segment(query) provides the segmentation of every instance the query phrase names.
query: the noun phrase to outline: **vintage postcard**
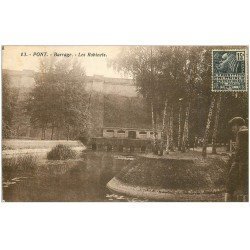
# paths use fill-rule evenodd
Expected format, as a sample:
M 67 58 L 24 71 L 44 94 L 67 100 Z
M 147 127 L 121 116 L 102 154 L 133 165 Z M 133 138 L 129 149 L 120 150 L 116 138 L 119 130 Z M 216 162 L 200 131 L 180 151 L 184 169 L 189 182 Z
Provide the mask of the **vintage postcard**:
M 182 201 L 225 202 L 229 201 L 248 202 L 248 71 L 248 46 L 9 46 L 2 46 L 2 201 L 8 202 L 23 201 L 58 201 L 81 202 L 92 201 L 109 202 L 160 201 L 171 202 Z

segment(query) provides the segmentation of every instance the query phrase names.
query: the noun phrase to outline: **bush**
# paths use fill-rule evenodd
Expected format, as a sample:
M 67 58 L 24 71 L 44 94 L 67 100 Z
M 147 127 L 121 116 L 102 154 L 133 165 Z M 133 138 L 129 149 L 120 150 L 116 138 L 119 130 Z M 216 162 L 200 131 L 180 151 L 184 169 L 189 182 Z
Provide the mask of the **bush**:
M 70 148 L 71 147 L 64 145 L 60 144 L 56 146 L 55 146 L 51 151 L 47 153 L 47 159 L 52 160 L 61 160 L 72 159 L 76 157 L 76 155 L 75 151 Z
M 79 141 L 80 139 L 81 143 L 84 143 L 82 144 L 87 145 L 89 142 L 91 136 L 90 135 L 87 131 L 83 131 L 78 138 Z

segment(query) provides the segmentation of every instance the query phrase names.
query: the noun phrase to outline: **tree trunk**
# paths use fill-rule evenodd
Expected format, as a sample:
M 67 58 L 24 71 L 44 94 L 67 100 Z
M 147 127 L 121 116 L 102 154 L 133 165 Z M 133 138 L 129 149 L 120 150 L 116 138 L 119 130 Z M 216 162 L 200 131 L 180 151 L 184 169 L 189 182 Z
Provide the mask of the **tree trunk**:
M 178 151 L 181 151 L 181 120 L 182 106 L 182 102 L 180 102 L 179 112 L 178 123 L 178 146 L 177 144 L 178 148 Z
M 168 126 L 169 128 L 168 123 L 168 99 L 166 98 L 164 105 L 163 115 L 162 126 L 162 139 L 166 141 L 166 152 L 168 153 L 169 144 L 168 141 Z
M 186 106 L 186 109 L 185 118 L 183 132 L 182 141 L 182 145 L 181 150 L 182 152 L 186 152 L 187 145 L 188 141 L 189 125 L 189 121 L 190 109 L 191 105 L 189 101 L 187 108 Z
M 153 150 L 155 154 L 156 148 L 156 131 L 155 116 L 157 114 L 155 114 L 153 102 L 151 102 L 151 114 L 152 122 L 153 138 L 153 145 L 154 149 Z
M 173 138 L 173 104 L 171 107 L 169 118 L 169 149 L 170 151 L 174 151 Z
M 163 134 L 166 126 L 167 109 L 168 103 L 168 100 L 167 97 L 164 104 L 163 117 L 163 118 L 162 128 Z
M 68 125 L 67 128 L 67 142 L 69 140 L 70 132 L 70 125 Z
M 54 126 L 52 126 L 51 135 L 51 140 L 53 140 L 54 132 Z
M 220 114 L 221 104 L 221 94 L 219 94 L 217 98 L 217 102 L 215 114 L 214 128 L 212 138 L 212 154 L 216 154 L 217 153 L 216 150 L 216 144 L 218 128 Z
M 60 127 L 57 127 L 57 140 L 60 140 Z
M 19 137 L 20 125 L 18 125 L 17 130 L 17 137 Z
M 170 144 L 170 114 L 169 116 L 170 112 L 169 108 L 168 108 L 166 116 L 167 116 L 166 122 L 165 133 L 166 148 L 165 152 L 166 150 L 166 154 L 169 154 Z
M 30 137 L 31 127 L 29 125 L 27 128 L 26 136 L 29 137 Z
M 209 134 L 210 127 L 213 113 L 215 101 L 215 97 L 213 95 L 209 110 L 207 121 L 206 127 L 203 139 L 203 143 L 202 156 L 205 157 L 206 157 L 207 153 L 207 145 Z
M 45 140 L 46 131 L 46 127 L 42 127 L 42 140 Z

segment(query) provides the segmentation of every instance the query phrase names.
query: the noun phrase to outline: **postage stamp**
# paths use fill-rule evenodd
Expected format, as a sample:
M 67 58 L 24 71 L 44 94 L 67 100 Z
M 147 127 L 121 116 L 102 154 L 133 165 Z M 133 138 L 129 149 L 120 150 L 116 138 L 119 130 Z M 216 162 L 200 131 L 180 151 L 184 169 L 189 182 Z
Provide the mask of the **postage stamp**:
M 248 57 L 247 50 L 243 49 L 217 49 L 212 51 L 212 91 L 247 91 L 248 79 Z

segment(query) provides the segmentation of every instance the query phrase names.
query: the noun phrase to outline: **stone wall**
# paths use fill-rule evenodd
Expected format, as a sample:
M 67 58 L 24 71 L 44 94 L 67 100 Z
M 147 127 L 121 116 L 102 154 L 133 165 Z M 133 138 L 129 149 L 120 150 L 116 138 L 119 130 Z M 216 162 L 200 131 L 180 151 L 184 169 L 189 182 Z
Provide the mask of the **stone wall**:
M 117 106 L 116 101 L 121 97 L 130 100 L 131 98 L 138 99 L 137 97 L 136 88 L 131 79 L 108 78 L 103 76 L 96 75 L 92 76 L 86 76 L 86 82 L 84 83 L 87 91 L 91 96 L 89 131 L 90 136 L 102 136 L 102 129 L 105 124 L 105 119 L 107 119 L 107 112 L 117 112 L 114 110 L 110 109 L 109 105 L 105 105 L 106 96 L 113 96 L 112 98 L 108 98 L 109 101 L 113 102 L 113 106 Z M 18 102 L 21 104 L 23 100 L 27 98 L 30 91 L 34 88 L 35 84 L 35 80 L 34 79 L 36 72 L 29 70 L 18 71 L 12 70 L 4 70 L 3 68 L 3 73 L 7 73 L 9 77 L 11 88 L 15 88 L 18 92 Z M 41 138 L 41 128 L 32 128 L 29 123 L 29 118 L 25 117 L 26 121 L 25 123 L 15 122 L 14 126 L 16 131 L 14 137 Z M 62 130 L 55 129 L 54 134 L 54 139 L 66 139 L 66 132 Z M 46 132 L 46 139 L 50 139 L 51 131 L 49 127 Z M 110 110 L 104 111 L 105 107 Z

